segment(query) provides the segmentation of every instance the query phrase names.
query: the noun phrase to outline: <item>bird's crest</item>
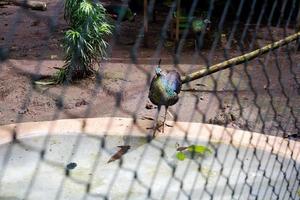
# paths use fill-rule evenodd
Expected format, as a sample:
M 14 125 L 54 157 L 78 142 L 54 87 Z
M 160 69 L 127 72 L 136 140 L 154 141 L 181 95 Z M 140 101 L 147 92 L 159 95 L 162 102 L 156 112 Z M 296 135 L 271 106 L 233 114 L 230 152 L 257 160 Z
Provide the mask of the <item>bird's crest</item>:
M 206 24 L 210 24 L 212 22 L 208 19 L 205 19 L 204 22 Z
M 160 59 L 158 63 L 158 65 L 155 70 L 156 74 L 157 75 L 161 75 L 162 73 L 162 71 L 160 67 L 161 59 Z

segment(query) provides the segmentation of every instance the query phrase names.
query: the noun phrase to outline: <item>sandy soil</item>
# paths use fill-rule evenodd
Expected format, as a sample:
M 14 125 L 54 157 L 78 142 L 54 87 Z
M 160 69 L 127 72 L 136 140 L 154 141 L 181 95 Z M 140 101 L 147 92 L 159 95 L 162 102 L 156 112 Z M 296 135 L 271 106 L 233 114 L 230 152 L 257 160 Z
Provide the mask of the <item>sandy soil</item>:
M 172 47 L 173 43 L 169 40 L 160 47 L 159 34 L 160 25 L 163 23 L 164 17 L 159 18 L 157 23 L 150 24 L 150 44 L 148 48 L 144 48 L 140 40 L 139 33 L 142 23 L 142 19 L 139 15 L 135 23 L 126 22 L 122 23 L 119 42 L 111 41 L 111 55 L 109 60 L 102 63 L 99 69 L 102 78 L 100 82 L 92 78 L 67 86 L 60 86 L 41 87 L 31 83 L 41 75 L 49 75 L 55 72 L 54 67 L 59 67 L 63 65 L 63 50 L 60 44 L 67 26 L 63 18 L 63 4 L 57 0 L 45 0 L 48 4 L 48 10 L 44 12 L 27 10 L 14 6 L 8 6 L 0 7 L 0 46 L 4 52 L 9 49 L 8 59 L 0 63 L 0 124 L 7 124 L 16 122 L 49 120 L 66 118 L 114 116 L 143 118 L 155 116 L 156 108 L 147 109 L 149 77 L 151 77 L 156 63 L 159 57 L 163 59 L 162 64 L 163 69 L 174 69 Z M 184 86 L 179 102 L 171 108 L 171 112 L 176 116 L 178 121 L 193 121 L 218 124 L 276 135 L 290 134 L 300 132 L 300 65 L 300 54 L 295 51 L 292 44 L 289 48 L 290 54 L 283 48 L 254 60 L 244 65 L 240 65 L 193 82 Z M 205 57 L 209 60 L 211 64 L 225 60 L 221 41 L 213 51 L 206 49 L 201 52 L 202 57 L 194 51 L 193 40 L 188 39 L 185 43 L 180 55 L 179 63 L 176 67 L 183 74 L 199 69 L 205 65 Z M 266 28 L 259 28 L 255 47 L 266 44 L 271 42 L 272 38 Z M 275 40 L 282 38 L 284 31 L 280 28 L 271 28 Z M 233 46 L 228 53 L 230 57 L 242 54 Z M 132 64 L 132 56 L 136 58 L 136 64 Z M 287 33 L 294 32 L 288 28 Z M 174 120 L 169 115 L 168 120 Z

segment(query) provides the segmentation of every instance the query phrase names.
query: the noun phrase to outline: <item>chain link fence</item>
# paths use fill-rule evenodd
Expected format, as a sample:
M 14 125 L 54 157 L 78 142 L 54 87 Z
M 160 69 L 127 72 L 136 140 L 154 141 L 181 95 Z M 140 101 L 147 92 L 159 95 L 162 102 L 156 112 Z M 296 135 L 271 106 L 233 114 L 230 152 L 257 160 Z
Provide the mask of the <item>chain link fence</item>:
M 250 60 L 240 62 L 225 69 L 182 84 L 178 102 L 168 107 L 167 122 L 162 125 L 165 109 L 160 110 L 148 98 L 149 88 L 159 60 L 162 71 L 175 70 L 183 77 L 195 71 L 209 69 L 214 65 L 256 50 L 294 34 L 299 30 L 299 0 L 257 0 L 155 1 L 100 1 L 114 18 L 114 32 L 109 39 L 108 58 L 94 65 L 96 72 L 94 76 L 70 84 L 40 85 L 34 82 L 52 75 L 64 64 L 64 53 L 62 43 L 65 31 L 69 28 L 64 19 L 64 1 L 58 0 L 40 2 L 24 1 L 0 1 L 0 124 L 0 199 L 161 199 L 300 199 L 300 121 L 300 58 L 297 39 Z M 112 5 L 131 9 L 133 16 L 123 18 L 110 9 Z M 31 3 L 42 4 L 41 11 L 23 7 Z M 196 22 L 200 23 L 201 31 L 195 31 Z

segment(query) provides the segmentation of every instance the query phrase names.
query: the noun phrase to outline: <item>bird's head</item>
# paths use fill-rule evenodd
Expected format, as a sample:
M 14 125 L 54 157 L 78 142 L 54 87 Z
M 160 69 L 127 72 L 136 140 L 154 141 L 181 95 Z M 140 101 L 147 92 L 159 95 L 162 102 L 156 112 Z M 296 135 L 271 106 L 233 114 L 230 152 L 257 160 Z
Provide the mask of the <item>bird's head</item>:
M 211 22 L 209 19 L 205 19 L 204 22 L 206 29 L 206 31 L 209 31 L 210 30 Z
M 162 71 L 160 67 L 161 66 L 157 66 L 155 70 L 156 75 L 158 76 L 162 74 Z

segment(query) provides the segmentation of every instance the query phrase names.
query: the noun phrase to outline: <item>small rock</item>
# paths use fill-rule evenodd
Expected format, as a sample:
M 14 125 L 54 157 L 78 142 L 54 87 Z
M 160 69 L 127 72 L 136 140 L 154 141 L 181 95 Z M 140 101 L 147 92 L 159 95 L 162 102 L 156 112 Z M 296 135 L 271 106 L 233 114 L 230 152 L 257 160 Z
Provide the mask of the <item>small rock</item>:
M 65 167 L 69 170 L 71 170 L 76 168 L 77 166 L 77 164 L 73 162 L 70 163 Z
M 50 59 L 57 59 L 59 57 L 56 55 L 52 55 L 51 54 Z
M 19 109 L 18 114 L 24 114 L 29 110 L 26 108 L 20 110 Z
M 153 105 L 149 103 L 147 103 L 145 107 L 147 109 L 153 109 Z
M 83 100 L 76 102 L 75 105 L 77 107 L 79 107 L 83 105 L 87 105 L 90 103 L 86 102 L 83 98 Z

